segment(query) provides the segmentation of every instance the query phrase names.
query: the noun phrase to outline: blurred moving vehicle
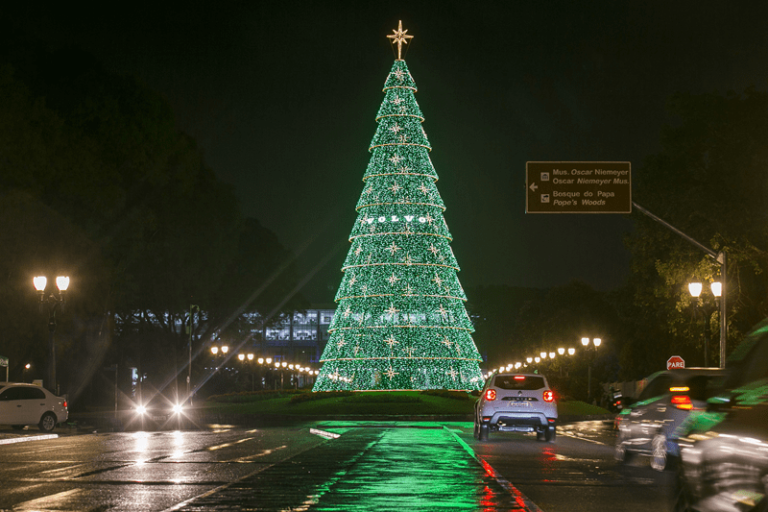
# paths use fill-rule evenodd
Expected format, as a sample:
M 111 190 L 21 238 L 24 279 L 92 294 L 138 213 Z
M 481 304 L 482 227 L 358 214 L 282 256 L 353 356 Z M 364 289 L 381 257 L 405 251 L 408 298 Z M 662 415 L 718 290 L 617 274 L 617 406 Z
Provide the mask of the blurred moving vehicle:
M 622 409 L 623 400 L 622 391 L 611 387 L 605 391 L 604 395 L 601 401 L 601 406 L 613 413 L 619 413 Z
M 9 425 L 18 430 L 22 429 L 28 425 L 37 425 L 41 431 L 48 432 L 52 431 L 57 424 L 65 422 L 68 418 L 68 405 L 65 397 L 59 397 L 38 385 L 23 383 L 17 383 L 1 382 L 0 387 L 0 424 Z
M 617 418 L 618 433 L 615 448 L 615 458 L 624 463 L 636 455 L 646 455 L 651 457 L 651 468 L 661 472 L 667 467 L 670 456 L 677 457 L 677 447 L 672 441 L 673 432 L 693 410 L 703 410 L 706 406 L 706 400 L 722 389 L 725 372 L 718 368 L 688 368 L 661 371 L 649 376 L 645 387 L 636 402 L 624 397 L 624 408 Z
M 155 393 L 151 395 L 144 394 L 137 400 L 131 403 L 127 410 L 123 411 L 122 418 L 123 427 L 127 429 L 156 430 L 183 428 L 186 424 L 187 414 L 189 410 L 188 403 L 170 400 L 161 393 Z
M 676 434 L 681 460 L 678 475 L 675 511 L 734 511 L 768 511 L 768 319 L 757 325 L 729 357 L 726 366 L 728 376 L 722 393 L 708 400 L 707 410 L 693 413 L 678 428 Z
M 539 374 L 499 373 L 493 375 L 488 379 L 479 399 L 475 404 L 474 435 L 476 439 L 487 440 L 491 432 L 515 431 L 520 432 L 536 432 L 538 441 L 554 442 L 556 437 L 556 423 L 558 416 L 557 405 L 554 393 L 544 376 Z

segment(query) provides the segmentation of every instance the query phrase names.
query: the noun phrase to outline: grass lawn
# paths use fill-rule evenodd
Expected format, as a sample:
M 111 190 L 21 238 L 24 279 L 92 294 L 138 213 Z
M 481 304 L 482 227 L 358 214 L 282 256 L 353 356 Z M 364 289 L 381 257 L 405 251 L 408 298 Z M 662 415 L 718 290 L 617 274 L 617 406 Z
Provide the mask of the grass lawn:
M 224 403 L 207 400 L 200 408 L 200 413 L 246 415 L 267 415 L 325 417 L 356 415 L 382 415 L 403 416 L 407 415 L 442 416 L 452 415 L 471 417 L 476 398 L 471 396 L 464 400 L 431 395 L 415 391 L 394 391 L 392 392 L 371 392 L 355 393 L 351 396 L 331 397 L 294 403 L 290 403 L 291 397 L 286 396 L 239 403 Z M 608 414 L 605 409 L 577 401 L 559 402 L 558 411 L 560 416 Z

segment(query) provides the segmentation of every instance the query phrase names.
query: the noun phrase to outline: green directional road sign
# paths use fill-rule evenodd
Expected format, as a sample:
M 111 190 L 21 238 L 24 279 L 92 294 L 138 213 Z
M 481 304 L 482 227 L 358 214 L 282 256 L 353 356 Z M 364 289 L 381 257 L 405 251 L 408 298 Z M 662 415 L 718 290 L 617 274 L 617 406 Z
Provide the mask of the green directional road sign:
M 9 358 L 5 356 L 0 356 L 0 367 L 8 367 L 9 365 Z
M 530 162 L 526 162 L 526 213 L 632 213 L 631 183 L 631 162 Z

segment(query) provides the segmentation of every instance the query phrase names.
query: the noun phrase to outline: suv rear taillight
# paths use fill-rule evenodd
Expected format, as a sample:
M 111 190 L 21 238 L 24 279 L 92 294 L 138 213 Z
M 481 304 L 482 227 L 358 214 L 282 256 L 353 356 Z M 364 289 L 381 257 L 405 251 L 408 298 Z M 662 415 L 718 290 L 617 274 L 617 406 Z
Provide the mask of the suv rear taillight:
M 553 402 L 554 400 L 554 392 L 550 390 L 548 390 L 543 392 L 543 400 L 546 402 Z
M 675 395 L 671 397 L 671 404 L 675 406 L 676 408 L 686 410 L 693 410 L 693 405 L 689 396 L 687 395 Z
M 489 401 L 494 401 L 496 398 L 496 391 L 493 389 L 488 389 L 485 394 L 485 399 Z

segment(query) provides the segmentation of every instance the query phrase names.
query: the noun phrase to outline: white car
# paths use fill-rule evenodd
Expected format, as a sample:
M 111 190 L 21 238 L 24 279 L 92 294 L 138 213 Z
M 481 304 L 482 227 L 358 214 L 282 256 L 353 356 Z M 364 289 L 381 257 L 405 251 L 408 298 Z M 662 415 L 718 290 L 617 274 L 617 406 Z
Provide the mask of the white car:
M 554 442 L 556 434 L 556 423 L 558 416 L 557 405 L 554 393 L 550 388 L 545 377 L 539 374 L 497 373 L 489 378 L 475 407 L 474 435 L 477 439 L 486 440 L 492 431 L 536 432 L 538 441 Z
M 15 429 L 21 429 L 28 425 L 36 425 L 44 432 L 51 432 L 58 423 L 64 423 L 68 418 L 68 406 L 65 398 L 56 396 L 40 386 L 26 383 L 16 383 L 0 382 L 0 424 L 10 425 Z

